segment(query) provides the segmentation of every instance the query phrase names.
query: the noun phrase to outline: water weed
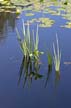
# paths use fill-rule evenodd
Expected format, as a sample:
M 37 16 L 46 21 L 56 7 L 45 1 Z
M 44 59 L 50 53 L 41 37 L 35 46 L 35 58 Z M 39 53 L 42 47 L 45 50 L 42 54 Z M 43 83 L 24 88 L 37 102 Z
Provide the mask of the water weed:
M 60 70 L 60 65 L 61 57 L 61 53 L 59 47 L 58 38 L 56 33 L 56 44 L 57 44 L 55 49 L 55 44 L 53 42 L 53 49 L 54 55 L 53 57 L 55 69 L 58 73 Z
M 23 22 L 23 33 L 24 39 L 21 39 L 21 37 L 19 33 L 17 27 L 16 29 L 18 41 L 19 41 L 21 49 L 25 57 L 32 59 L 39 59 L 39 55 L 43 54 L 43 52 L 40 52 L 38 47 L 39 45 L 39 41 L 38 28 L 38 24 L 37 26 L 36 35 L 34 35 L 34 34 L 34 30 L 32 34 L 33 34 L 32 36 L 31 33 L 29 26 L 29 22 L 27 22 L 27 28 L 25 28 L 24 21 Z

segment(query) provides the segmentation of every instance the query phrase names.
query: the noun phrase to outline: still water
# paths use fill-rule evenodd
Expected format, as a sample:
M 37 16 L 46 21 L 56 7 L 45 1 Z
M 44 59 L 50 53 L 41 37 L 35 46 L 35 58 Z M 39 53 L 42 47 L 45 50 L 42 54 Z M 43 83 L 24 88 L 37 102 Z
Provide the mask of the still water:
M 60 27 L 60 25 L 65 23 L 66 21 L 66 20 L 59 16 L 55 16 L 48 14 L 45 15 L 45 17 L 48 17 L 53 19 L 56 21 L 54 25 L 52 27 L 48 28 L 39 28 L 39 50 L 46 52 L 41 56 L 40 61 L 40 65 L 39 72 L 43 77 L 35 79 L 33 77 L 31 84 L 29 85 L 30 82 L 28 81 L 27 80 L 23 89 L 24 79 L 24 75 L 22 75 L 19 85 L 18 86 L 18 81 L 20 73 L 20 69 L 22 65 L 23 57 L 23 55 L 20 49 L 16 34 L 15 27 L 17 27 L 21 35 L 23 34 L 21 33 L 22 27 L 22 18 L 25 21 L 35 17 L 37 18 L 42 17 L 42 13 L 39 13 L 35 12 L 35 16 L 29 17 L 25 16 L 25 12 L 22 12 L 19 17 L 21 18 L 19 18 L 13 13 L 0 13 L 0 108 L 71 108 L 71 64 L 67 65 L 63 63 L 66 62 L 71 62 L 71 29 L 63 28 Z M 59 43 L 61 51 L 61 60 L 60 75 L 57 75 L 53 65 L 52 71 L 49 71 L 48 69 L 47 58 L 47 50 L 50 50 L 53 54 L 53 48 L 52 46 L 55 41 L 56 37 L 56 32 L 58 35 Z M 30 30 L 32 31 L 32 29 L 36 30 L 36 23 L 30 26 Z

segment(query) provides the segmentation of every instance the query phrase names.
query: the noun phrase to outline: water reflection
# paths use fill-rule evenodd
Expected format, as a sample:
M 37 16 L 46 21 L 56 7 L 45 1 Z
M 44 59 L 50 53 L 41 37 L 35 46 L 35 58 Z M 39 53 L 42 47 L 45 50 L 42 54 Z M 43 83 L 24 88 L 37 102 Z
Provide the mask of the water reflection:
M 38 61 L 33 61 L 29 59 L 31 58 L 27 59 L 26 57 L 23 57 L 22 62 L 20 66 L 19 74 L 18 85 L 20 85 L 22 79 L 23 81 L 23 86 L 24 88 L 27 83 L 29 87 L 31 87 L 32 81 L 44 78 L 44 74 L 43 76 L 40 72 L 40 65 Z M 52 65 L 48 65 L 48 69 L 46 77 L 45 85 L 42 85 L 46 88 L 48 84 L 51 77 L 53 71 L 52 70 Z M 55 88 L 56 88 L 59 82 L 60 78 L 60 72 L 55 72 L 55 76 L 53 77 L 55 77 L 54 82 Z
M 55 89 L 59 83 L 60 79 L 60 71 L 56 71 L 55 74 Z
M 10 28 L 9 28 L 10 26 L 13 31 L 15 27 L 16 16 L 17 17 L 15 13 L 5 12 L 1 12 L 0 15 L 0 37 L 4 35 L 3 34 L 7 33 L 8 32 Z
M 52 69 L 52 65 L 48 65 L 48 69 L 46 79 L 44 88 L 45 87 L 46 88 L 47 87 L 52 74 L 52 71 L 53 73 L 54 71 L 53 72 Z M 58 85 L 60 80 L 60 70 L 59 72 L 57 71 L 56 70 L 54 76 L 54 83 L 55 89 Z
M 50 78 L 52 71 L 52 65 L 48 65 L 48 70 L 46 79 L 45 86 L 46 87 Z
M 22 76 L 23 78 L 23 88 L 28 80 L 28 84 L 31 85 L 32 84 L 32 80 L 37 80 L 42 78 L 44 76 L 39 73 L 40 67 L 40 65 L 38 61 L 36 60 L 34 60 L 34 61 L 29 58 L 28 60 L 26 57 L 23 57 L 23 58 L 20 68 L 19 77 L 18 84 L 19 86 Z

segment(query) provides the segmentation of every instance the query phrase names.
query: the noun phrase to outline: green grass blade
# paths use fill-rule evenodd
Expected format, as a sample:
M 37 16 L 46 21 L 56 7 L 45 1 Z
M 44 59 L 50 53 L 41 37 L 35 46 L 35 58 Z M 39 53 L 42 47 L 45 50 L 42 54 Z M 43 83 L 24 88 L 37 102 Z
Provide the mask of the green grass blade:
M 36 36 L 36 40 L 35 44 L 36 42 L 35 48 L 37 51 L 38 47 L 39 40 L 38 33 L 38 24 L 37 27 Z
M 25 33 L 26 35 L 25 30 L 24 20 L 22 20 L 23 24 L 23 35 L 25 38 Z
M 55 46 L 53 42 L 53 49 L 54 55 L 53 59 L 54 59 L 55 70 L 58 71 L 60 70 L 60 65 L 61 57 L 61 53 L 59 49 L 59 46 L 57 34 L 56 35 L 56 46 L 57 44 L 56 49 L 55 51 Z
M 48 65 L 52 65 L 52 57 L 49 51 L 48 50 L 47 56 L 48 54 Z

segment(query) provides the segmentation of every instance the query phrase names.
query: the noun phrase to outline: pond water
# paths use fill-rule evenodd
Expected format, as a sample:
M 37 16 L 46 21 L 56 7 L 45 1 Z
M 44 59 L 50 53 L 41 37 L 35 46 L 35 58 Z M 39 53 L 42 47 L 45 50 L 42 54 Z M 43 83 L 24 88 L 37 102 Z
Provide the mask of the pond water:
M 3 108 L 48 108 L 71 108 L 71 45 L 70 47 L 71 41 L 71 29 L 65 28 L 59 27 L 67 22 L 67 20 L 62 18 L 61 15 L 57 16 L 56 15 L 52 15 L 48 12 L 49 13 L 45 14 L 41 12 L 33 12 L 35 14 L 32 16 L 27 16 L 24 14 L 32 12 L 30 10 L 25 10 L 27 11 L 22 12 L 18 18 L 17 17 L 14 13 L 0 13 L 0 107 Z M 52 26 L 52 27 L 47 28 L 43 27 L 39 27 L 39 50 L 45 52 L 42 56 L 41 54 L 40 63 L 40 69 L 38 70 L 41 75 L 43 75 L 44 76 L 35 80 L 33 77 L 31 85 L 28 84 L 31 82 L 27 81 L 25 84 L 24 88 L 23 89 L 24 80 L 24 76 L 22 76 L 19 86 L 18 83 L 19 73 L 21 66 L 23 58 L 23 55 L 20 49 L 20 46 L 18 41 L 17 38 L 15 27 L 17 27 L 22 37 L 22 19 L 24 19 L 24 22 L 33 18 L 39 18 L 41 17 L 47 17 L 53 20 L 55 20 L 55 22 Z M 61 51 L 61 58 L 60 75 L 57 75 L 55 71 L 54 66 L 53 67 L 51 72 L 48 71 L 48 65 L 47 54 L 47 50 L 50 50 L 52 53 L 53 55 L 53 46 L 52 48 L 53 42 L 56 42 L 56 33 L 58 34 L 58 38 Z M 30 25 L 30 30 L 36 30 L 36 22 L 33 22 L 35 23 Z

